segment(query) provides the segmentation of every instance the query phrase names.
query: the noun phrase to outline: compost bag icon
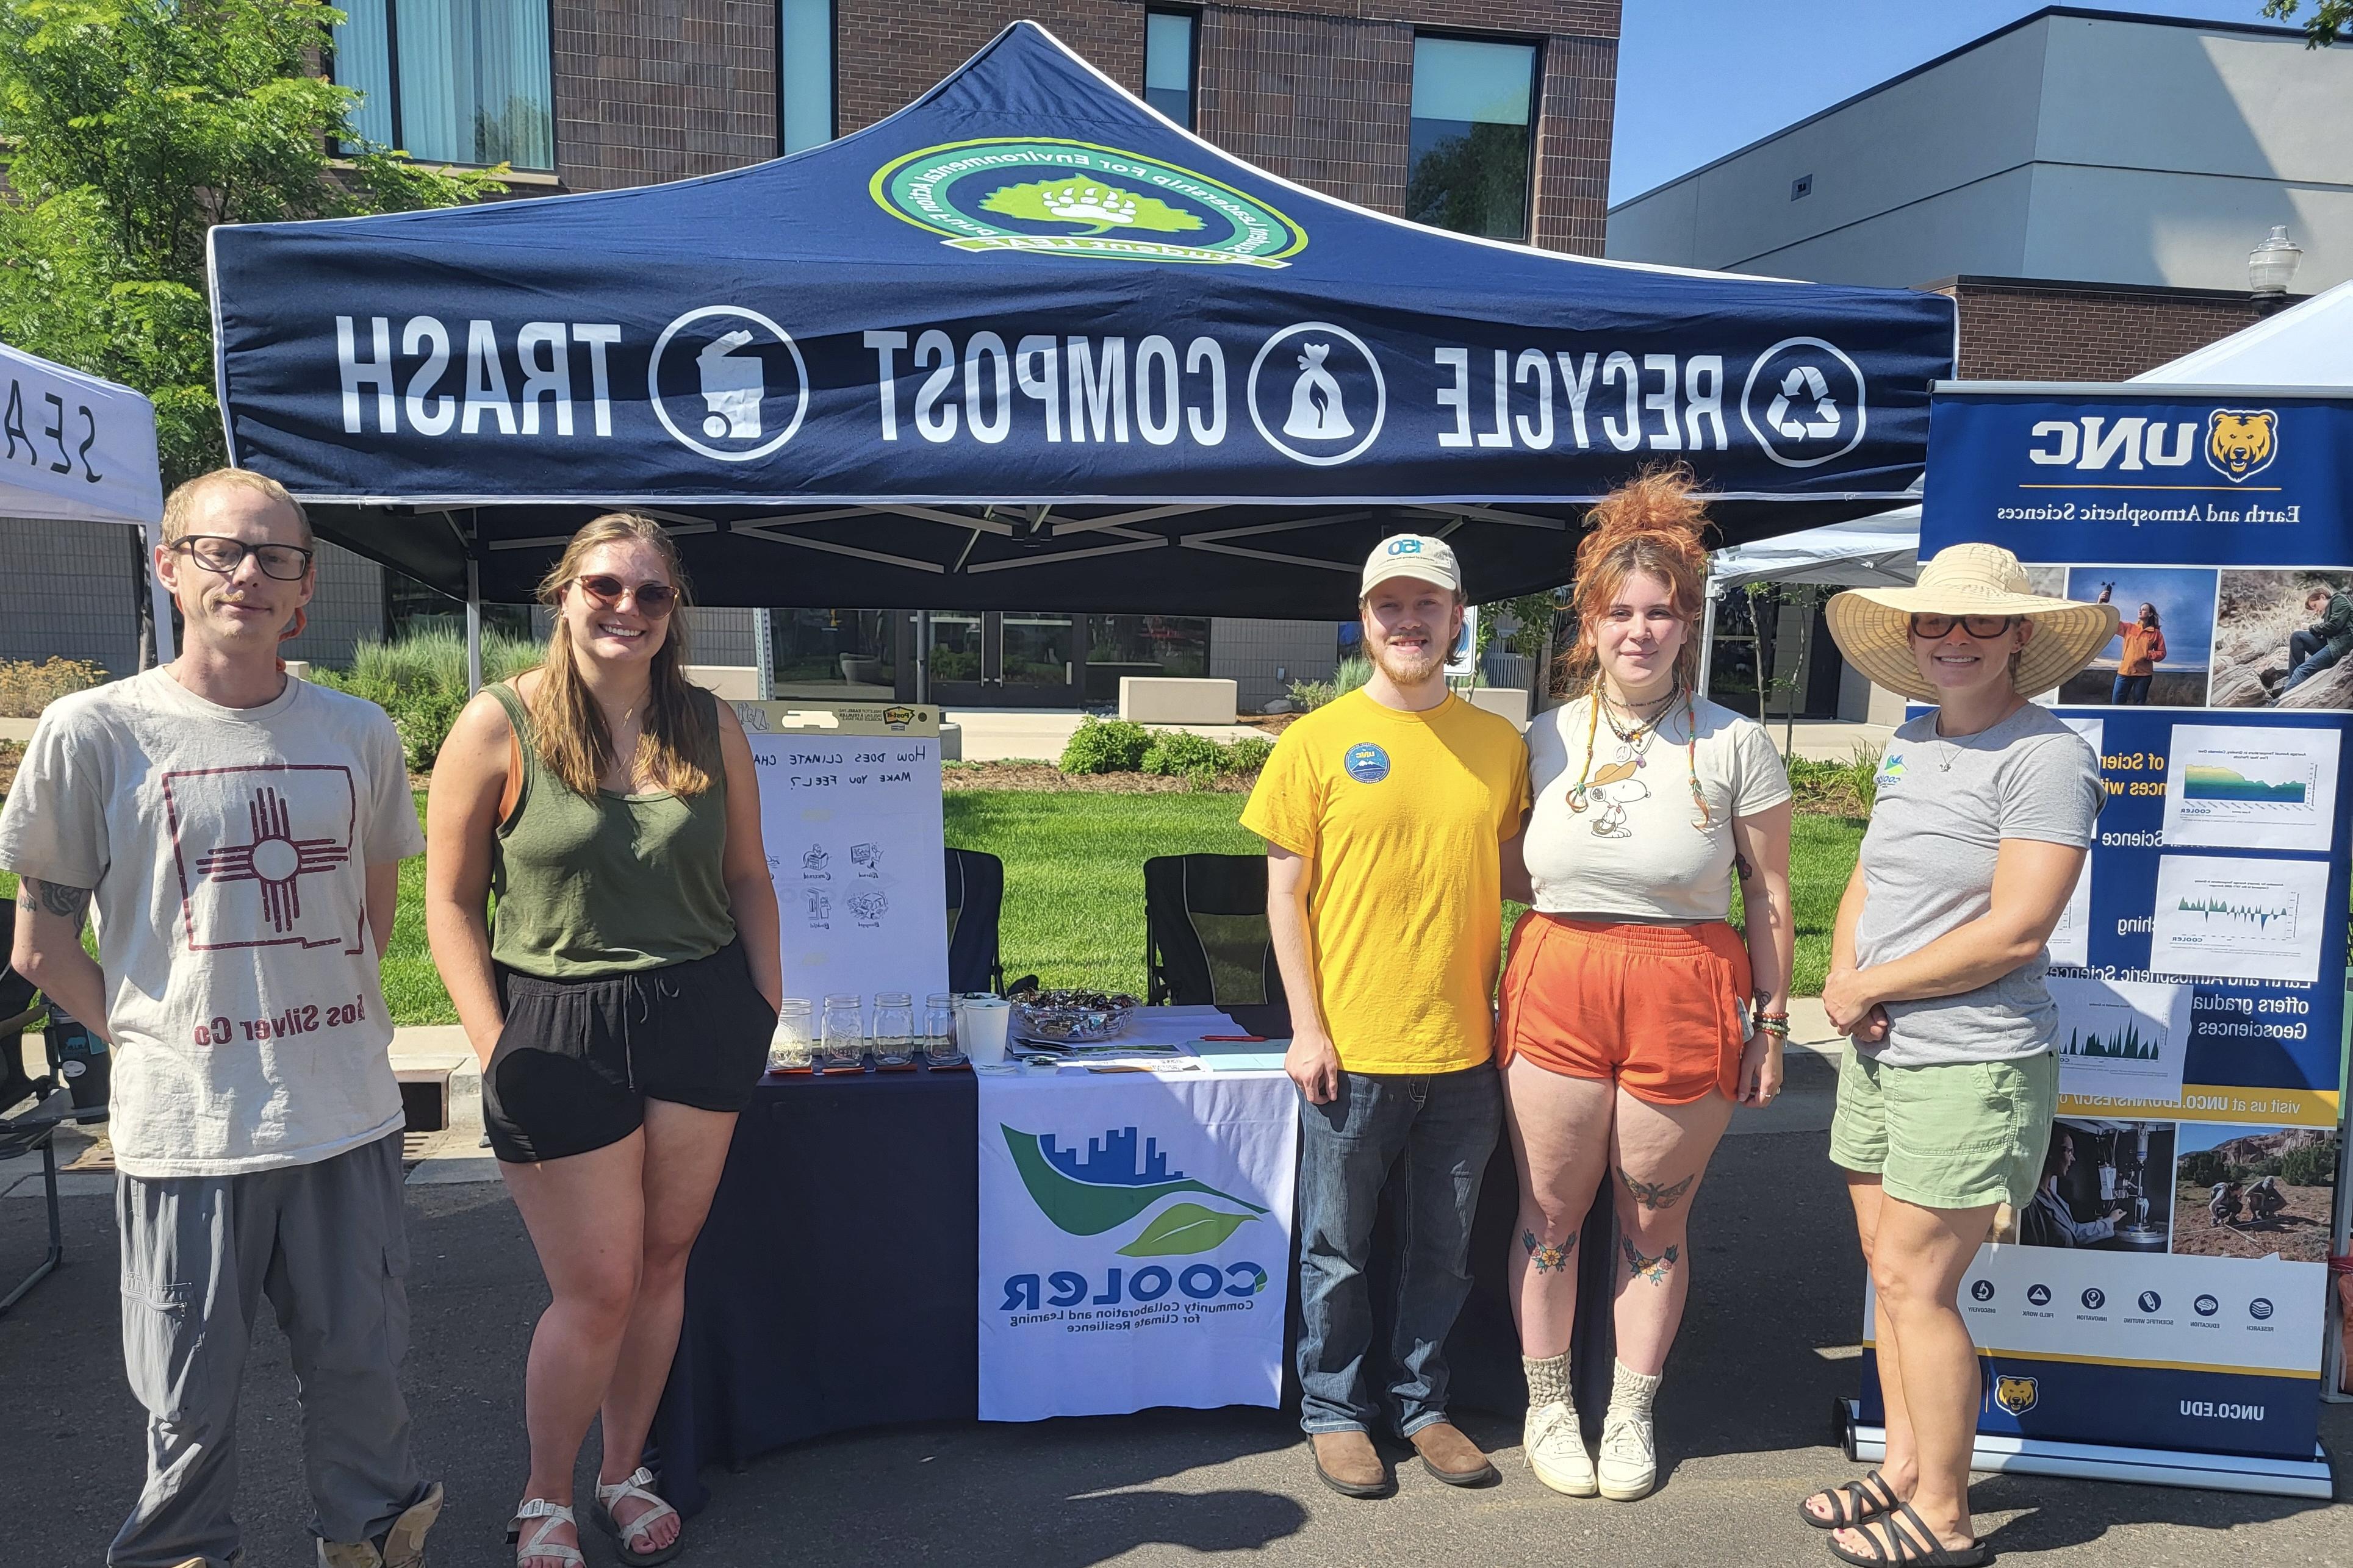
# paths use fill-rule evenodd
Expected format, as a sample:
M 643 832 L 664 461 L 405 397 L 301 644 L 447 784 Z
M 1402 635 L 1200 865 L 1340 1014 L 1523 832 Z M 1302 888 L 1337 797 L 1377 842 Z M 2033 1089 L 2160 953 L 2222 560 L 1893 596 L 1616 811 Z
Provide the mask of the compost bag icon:
M 1266 1207 L 1172 1171 L 1156 1139 L 1142 1138 L 1136 1127 L 1110 1130 L 1082 1150 L 1060 1147 L 1054 1135 L 1026 1132 L 999 1124 L 1026 1191 L 1047 1218 L 1068 1235 L 1092 1237 L 1132 1222 L 1164 1199 L 1187 1194 L 1218 1200 L 1249 1212 L 1239 1213 L 1197 1202 L 1172 1203 L 1117 1252 L 1126 1257 L 1173 1257 L 1212 1251 L 1241 1226 L 1267 1214 Z

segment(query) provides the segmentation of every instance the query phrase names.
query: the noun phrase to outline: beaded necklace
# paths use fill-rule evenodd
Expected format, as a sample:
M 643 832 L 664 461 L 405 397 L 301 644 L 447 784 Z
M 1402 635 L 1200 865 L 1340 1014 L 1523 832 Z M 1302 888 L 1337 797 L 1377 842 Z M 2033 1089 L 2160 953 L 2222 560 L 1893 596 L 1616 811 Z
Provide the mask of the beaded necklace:
M 1646 767 L 1649 743 L 1673 712 L 1676 698 L 1681 697 L 1686 730 L 1687 780 L 1697 815 L 1693 826 L 1704 832 L 1713 821 L 1696 771 L 1696 721 L 1694 700 L 1678 678 L 1664 700 L 1666 705 L 1656 719 L 1636 721 L 1631 730 L 1620 730 L 1614 713 L 1609 716 L 1610 730 L 1620 742 L 1620 765 L 1630 763 L 1638 770 Z M 1587 808 L 1599 725 L 1606 701 L 1602 679 L 1597 671 L 1588 695 L 1590 705 L 1586 758 L 1578 779 L 1567 792 L 1571 811 L 1581 813 Z

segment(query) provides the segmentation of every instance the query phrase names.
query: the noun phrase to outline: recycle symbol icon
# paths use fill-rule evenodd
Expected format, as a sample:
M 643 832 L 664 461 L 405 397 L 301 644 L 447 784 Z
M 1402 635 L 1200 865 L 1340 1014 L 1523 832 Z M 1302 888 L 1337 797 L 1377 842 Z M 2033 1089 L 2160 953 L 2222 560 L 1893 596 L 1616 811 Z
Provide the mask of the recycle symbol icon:
M 1839 411 L 1821 370 L 1811 363 L 1792 367 L 1782 379 L 1778 394 L 1773 398 L 1766 413 L 1767 423 L 1782 437 L 1792 439 L 1825 438 L 1838 435 L 1841 423 Z M 1812 398 L 1816 422 L 1810 423 L 1791 415 L 1792 400 L 1802 396 Z

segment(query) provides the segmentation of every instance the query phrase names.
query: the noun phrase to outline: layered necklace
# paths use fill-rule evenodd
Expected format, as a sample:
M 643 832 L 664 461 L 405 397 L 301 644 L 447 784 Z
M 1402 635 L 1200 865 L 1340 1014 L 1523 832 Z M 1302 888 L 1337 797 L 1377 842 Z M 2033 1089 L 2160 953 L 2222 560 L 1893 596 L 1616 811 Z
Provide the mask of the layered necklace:
M 1578 780 L 1567 791 L 1572 810 L 1584 811 L 1597 755 L 1599 730 L 1605 719 L 1618 744 L 1612 767 L 1647 768 L 1650 745 L 1681 702 L 1686 731 L 1687 777 L 1696 814 L 1694 826 L 1705 831 L 1713 819 L 1696 773 L 1696 725 L 1694 700 L 1679 674 L 1666 694 L 1646 702 L 1623 704 L 1630 722 L 1621 726 L 1617 709 L 1609 700 L 1602 677 L 1597 672 L 1588 692 L 1588 731 L 1585 763 Z M 1649 718 L 1642 717 L 1643 710 L 1655 710 Z

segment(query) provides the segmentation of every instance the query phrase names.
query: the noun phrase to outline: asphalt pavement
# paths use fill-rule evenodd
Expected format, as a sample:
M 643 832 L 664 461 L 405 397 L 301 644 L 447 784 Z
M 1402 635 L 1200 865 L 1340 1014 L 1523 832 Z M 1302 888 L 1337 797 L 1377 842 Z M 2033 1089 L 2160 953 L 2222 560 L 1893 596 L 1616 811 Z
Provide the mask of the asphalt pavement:
M 1808 1487 L 1858 1475 L 1832 1446 L 1829 1410 L 1855 1383 L 1861 1271 L 1821 1132 L 1812 1130 L 1736 1137 L 1720 1152 L 1694 1215 L 1694 1300 L 1658 1405 L 1664 1486 L 1643 1502 L 1571 1501 L 1544 1490 L 1520 1463 L 1517 1413 L 1459 1412 L 1466 1430 L 1495 1449 L 1504 1480 L 1488 1490 L 1456 1491 L 1405 1463 L 1394 1499 L 1351 1502 L 1318 1486 L 1293 1425 L 1274 1411 L 1172 1412 L 1009 1426 L 969 1423 L 892 1428 L 811 1441 L 710 1478 L 715 1499 L 689 1526 L 686 1563 L 742 1568 L 944 1564 L 1014 1568 L 1190 1563 L 1209 1552 L 1247 1552 L 1268 1568 L 1370 1563 L 1810 1565 L 1830 1562 L 1821 1536 L 1799 1521 L 1796 1502 Z M 451 1501 L 431 1544 L 434 1568 L 491 1568 L 512 1562 L 500 1534 L 524 1475 L 520 1396 L 525 1344 L 545 1293 L 520 1221 L 498 1184 L 410 1186 L 413 1342 L 407 1374 L 423 1463 L 447 1483 Z M 121 1376 L 111 1204 L 98 1196 L 67 1200 L 68 1263 L 0 1322 L 0 1469 L 10 1499 L 0 1565 L 94 1568 L 138 1485 L 139 1417 Z M 2264 1497 L 1989 1476 L 1973 1492 L 1979 1521 L 2006 1561 L 2127 1565 L 2353 1564 L 2353 1509 Z M 265 1325 L 253 1355 L 240 1418 L 243 1518 L 250 1568 L 303 1568 L 311 1563 L 291 1373 L 282 1336 Z M 41 1205 L 0 1202 L 0 1279 L 11 1279 L 38 1254 Z M 2353 1437 L 2352 1406 L 2327 1407 L 2322 1430 L 2334 1447 Z M 617 1560 L 592 1531 L 586 1556 L 598 1568 Z M 845 1303 L 840 1332 L 858 1332 L 855 1307 Z

